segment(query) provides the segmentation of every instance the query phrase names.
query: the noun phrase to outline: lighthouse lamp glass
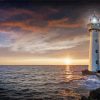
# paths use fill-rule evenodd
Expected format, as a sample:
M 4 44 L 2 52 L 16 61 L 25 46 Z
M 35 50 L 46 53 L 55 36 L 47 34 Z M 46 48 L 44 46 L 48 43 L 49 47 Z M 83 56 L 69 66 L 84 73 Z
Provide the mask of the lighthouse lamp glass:
M 92 18 L 91 22 L 94 23 L 98 23 L 98 19 L 94 17 L 95 18 Z

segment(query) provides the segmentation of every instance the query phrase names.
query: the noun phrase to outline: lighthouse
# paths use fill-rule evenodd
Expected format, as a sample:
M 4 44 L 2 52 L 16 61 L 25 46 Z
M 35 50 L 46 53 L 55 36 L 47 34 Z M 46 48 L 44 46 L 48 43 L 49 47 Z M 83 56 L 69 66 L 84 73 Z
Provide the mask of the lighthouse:
M 88 70 L 92 72 L 98 72 L 100 70 L 99 61 L 99 38 L 100 26 L 100 22 L 98 17 L 94 14 L 90 19 L 88 26 L 88 30 L 90 34 L 90 39 L 89 54 L 89 65 Z

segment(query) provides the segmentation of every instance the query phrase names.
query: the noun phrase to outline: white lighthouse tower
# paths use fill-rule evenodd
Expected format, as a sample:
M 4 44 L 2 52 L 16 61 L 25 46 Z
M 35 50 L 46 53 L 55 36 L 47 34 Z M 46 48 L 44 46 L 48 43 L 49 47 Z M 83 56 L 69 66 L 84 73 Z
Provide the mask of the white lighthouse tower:
M 89 56 L 89 65 L 88 70 L 94 72 L 98 72 L 100 70 L 99 61 L 99 38 L 100 24 L 99 18 L 94 14 L 90 19 L 90 23 L 88 24 L 88 28 L 90 35 L 90 41 Z

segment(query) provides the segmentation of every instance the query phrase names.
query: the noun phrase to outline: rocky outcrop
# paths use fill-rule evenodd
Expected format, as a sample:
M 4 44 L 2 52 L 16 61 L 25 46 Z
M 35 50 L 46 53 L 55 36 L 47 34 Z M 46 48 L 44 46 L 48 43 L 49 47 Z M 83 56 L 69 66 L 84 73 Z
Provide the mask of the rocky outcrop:
M 84 96 L 83 97 L 82 95 L 81 100 L 87 100 L 89 99 Z
M 81 100 L 100 100 L 100 88 L 98 88 L 98 89 L 90 91 L 90 93 L 88 97 L 87 99 L 85 96 L 83 96 L 81 98 Z
M 95 90 L 93 90 L 91 91 L 89 97 L 88 96 L 89 100 L 100 100 L 100 88 L 99 88 Z
M 83 70 L 82 73 L 82 75 L 97 75 L 95 74 L 97 73 L 93 72 L 87 70 Z

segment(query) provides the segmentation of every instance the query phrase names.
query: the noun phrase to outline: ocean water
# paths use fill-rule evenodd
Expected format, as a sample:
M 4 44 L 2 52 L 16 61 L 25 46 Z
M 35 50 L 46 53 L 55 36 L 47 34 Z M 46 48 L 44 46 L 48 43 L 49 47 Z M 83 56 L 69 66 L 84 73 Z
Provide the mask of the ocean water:
M 87 69 L 87 66 L 65 66 L 43 66 L 22 66 L 18 65 L 20 66 L 0 66 L 0 100 L 78 100 L 80 99 L 82 95 L 88 96 L 90 90 L 100 87 L 100 79 L 96 76 L 95 75 L 89 76 L 83 76 L 81 72 L 82 70 Z

